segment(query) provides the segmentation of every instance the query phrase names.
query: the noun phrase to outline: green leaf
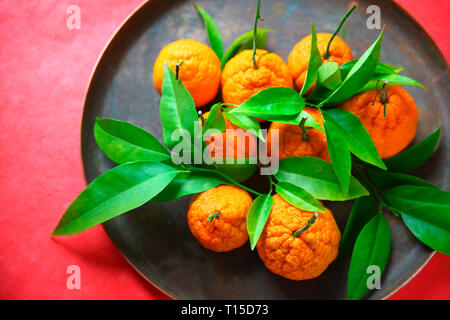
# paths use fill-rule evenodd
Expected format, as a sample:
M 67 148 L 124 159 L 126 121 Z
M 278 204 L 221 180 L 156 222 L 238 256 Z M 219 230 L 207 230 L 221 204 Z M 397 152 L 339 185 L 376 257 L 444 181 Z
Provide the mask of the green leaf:
M 284 116 L 286 115 L 266 114 L 258 114 L 246 113 L 247 116 L 253 117 L 257 117 L 260 119 L 268 121 L 285 123 L 290 124 L 298 125 L 300 122 L 301 118 L 300 114 L 304 113 L 304 111 L 301 111 L 300 113 L 292 115 Z M 242 115 L 245 113 L 233 113 L 234 115 L 238 115 L 238 114 Z M 314 121 L 311 116 L 312 121 Z
M 193 4 L 200 15 L 205 25 L 207 31 L 208 37 L 211 47 L 220 60 L 223 55 L 223 44 L 221 35 L 219 30 L 215 22 L 211 16 L 202 8 L 198 4 L 194 3 Z
M 365 91 L 376 89 L 380 86 L 383 81 L 388 81 L 387 86 L 402 85 L 410 85 L 419 86 L 425 89 L 427 88 L 422 85 L 415 80 L 408 77 L 396 74 L 392 74 L 388 75 L 384 74 L 374 74 L 372 78 L 364 85 L 354 91 L 348 96 L 338 101 L 335 101 L 331 104 L 335 105 L 343 102 L 352 96 Z M 316 92 L 317 88 L 308 98 L 313 102 L 318 103 L 322 100 L 326 99 L 327 95 L 329 95 L 329 91 Z
M 339 182 L 330 163 L 326 161 L 313 157 L 288 157 L 280 161 L 279 165 L 279 169 L 275 176 L 278 181 L 289 182 L 305 190 L 317 199 L 323 200 L 342 201 L 357 198 L 368 194 L 367 190 L 352 176 L 350 180 L 348 195 L 343 193 Z
M 397 186 L 404 185 L 412 185 L 429 187 L 433 188 L 437 188 L 436 186 L 427 181 L 414 176 L 401 173 L 385 171 L 379 170 L 375 168 L 366 168 L 367 172 L 369 175 L 370 179 L 374 182 L 377 187 L 381 189 L 385 189 Z
M 406 76 L 401 75 L 397 74 L 391 74 L 389 75 L 376 75 L 371 79 L 371 83 L 373 81 L 388 81 L 390 86 L 391 85 L 409 85 L 418 86 L 424 89 L 428 89 L 425 86 L 413 79 Z
M 400 66 L 396 66 L 380 62 L 379 62 L 375 70 L 375 73 L 382 74 L 388 74 L 392 73 L 391 70 L 392 72 L 397 74 L 403 71 L 404 69 L 404 68 Z
M 221 59 L 222 70 L 228 60 L 230 59 L 237 53 L 245 49 L 250 49 L 252 46 L 253 30 L 240 36 L 235 40 L 232 43 Z M 274 32 L 274 30 L 259 28 L 257 30 L 256 48 L 260 49 L 264 49 L 265 47 L 267 37 L 267 33 Z
M 423 85 L 419 83 L 415 80 L 408 77 L 396 74 L 388 75 L 379 75 L 375 74 L 370 81 L 360 88 L 355 91 L 353 95 L 369 90 L 378 88 L 383 81 L 388 81 L 387 86 L 400 85 L 409 85 L 418 86 L 427 89 Z M 345 100 L 341 101 L 342 102 Z
M 387 64 L 380 62 L 378 62 L 375 69 L 375 74 L 383 75 L 396 74 L 397 74 L 405 69 L 404 68 Z M 357 59 L 346 63 L 340 66 L 340 68 L 341 74 L 344 79 L 347 74 L 348 74 L 352 67 L 356 64 L 358 60 Z
M 238 107 L 229 112 L 234 114 L 239 113 L 251 113 L 252 116 L 257 116 L 260 114 L 287 115 L 294 115 L 299 113 L 305 106 L 305 100 L 293 89 L 285 87 L 275 87 L 264 89 L 254 95 L 245 101 Z
M 194 139 L 201 138 L 196 136 L 197 132 L 201 134 L 200 125 L 192 96 L 184 86 L 180 80 L 176 79 L 175 73 L 171 71 L 167 64 L 165 64 L 165 70 L 162 88 L 162 96 L 160 104 L 160 116 L 164 142 L 167 147 L 171 149 L 180 142 L 172 140 L 172 134 L 179 129 L 183 134 L 182 138 L 190 140 L 192 145 L 195 146 Z
M 317 80 L 320 84 L 329 89 L 333 90 L 337 88 L 341 83 L 342 82 L 341 77 L 340 69 L 339 68 L 339 64 L 335 62 L 328 62 L 324 64 L 323 64 L 318 68 L 317 73 Z
M 365 225 L 377 214 L 376 207 L 376 203 L 375 199 L 372 195 L 368 195 L 370 196 L 361 197 L 355 200 L 349 217 L 346 224 L 340 243 L 339 251 L 339 255 L 342 256 L 346 254 L 352 250 L 355 242 L 359 234 Z
M 324 130 L 321 126 L 309 113 L 304 110 L 303 110 L 299 113 L 294 115 L 288 116 L 267 114 L 258 114 L 257 117 L 264 120 L 289 124 L 295 125 L 299 125 L 300 122 L 303 117 L 307 117 L 307 119 L 305 123 L 305 127 L 308 127 L 316 129 L 320 131 L 324 132 Z
M 321 106 L 328 105 L 332 105 L 344 100 L 354 95 L 354 92 L 366 84 L 372 77 L 376 68 L 380 54 L 381 44 L 384 28 L 383 29 L 378 38 L 366 51 L 351 69 L 339 87 L 328 96 L 324 101 L 320 103 Z
M 271 195 L 259 195 L 253 202 L 248 212 L 247 219 L 247 229 L 249 236 L 251 247 L 253 251 L 263 230 L 272 208 L 273 203 L 273 199 Z
M 318 68 L 322 65 L 322 58 L 317 46 L 317 38 L 315 29 L 313 24 L 311 24 L 311 46 L 310 55 L 307 72 L 303 86 L 300 92 L 300 95 L 305 95 L 312 86 L 316 82 L 318 73 L 317 72 Z
M 343 194 L 347 193 L 349 187 L 351 172 L 351 157 L 349 148 L 346 141 L 346 136 L 345 132 L 342 132 L 340 128 L 335 125 L 335 122 L 326 120 L 324 123 L 326 131 L 327 147 L 333 169 L 342 187 Z
M 388 81 L 390 85 L 409 85 L 418 86 L 424 89 L 428 89 L 425 86 L 413 79 L 406 76 L 401 75 L 397 74 L 391 74 L 389 75 L 377 75 L 370 80 L 373 81 Z
M 215 163 L 215 167 L 219 170 L 238 182 L 242 182 L 250 178 L 255 172 L 258 166 L 258 160 L 254 158 L 229 158 L 227 159 L 223 159 L 223 164 Z
M 396 171 L 400 172 L 412 170 L 419 167 L 425 163 L 429 159 L 433 153 L 437 145 L 439 139 L 440 133 L 440 127 L 434 131 L 434 132 L 424 139 L 418 143 L 409 148 L 397 155 L 387 159 L 385 159 L 385 163 L 390 171 Z
M 226 127 L 225 121 L 222 110 L 222 104 L 220 103 L 216 103 L 216 104 L 212 106 L 209 113 L 204 125 L 203 124 L 202 133 L 204 135 L 206 134 L 204 133 L 210 129 L 214 129 L 217 130 L 221 132 L 225 131 Z
M 370 136 L 364 126 L 356 115 L 344 109 L 330 109 L 323 112 L 325 122 L 330 122 L 334 124 L 336 128 L 338 128 L 346 138 L 346 142 L 350 150 L 355 156 L 364 161 L 385 170 L 387 168 L 381 159 L 375 146 Z
M 170 183 L 179 172 L 175 169 L 162 163 L 158 163 L 146 161 L 142 161 L 123 164 L 104 173 L 95 179 L 75 200 L 66 211 L 51 236 L 60 235 L 68 235 L 78 233 L 115 217 L 123 213 L 138 207 L 142 205 L 154 197 Z
M 294 206 L 303 210 L 314 212 L 327 212 L 324 208 L 321 203 L 305 190 L 292 184 L 288 182 L 280 182 L 276 184 L 276 192 L 286 201 Z
M 222 184 L 227 184 L 228 182 L 224 181 L 219 175 L 211 173 L 203 172 L 183 172 L 177 174 L 175 178 L 169 183 L 170 184 L 150 201 L 153 202 L 162 202 L 174 200 L 183 196 L 197 193 L 205 191 L 215 187 Z
M 351 260 L 348 276 L 348 288 L 347 295 L 349 300 L 354 300 L 361 299 L 368 291 L 367 280 L 371 274 L 367 268 L 371 266 L 378 266 L 380 269 L 380 277 L 386 266 L 389 256 L 392 238 L 388 222 L 382 214 L 377 214 L 364 226 L 356 240 Z
M 450 193 L 436 188 L 407 185 L 402 185 L 383 191 L 383 195 L 389 204 L 396 210 L 401 213 L 402 219 L 412 233 L 422 242 L 439 252 L 446 254 L 450 254 Z
M 157 162 L 164 161 L 170 159 L 170 155 L 163 145 L 150 133 L 128 122 L 111 119 L 103 119 L 97 118 L 94 127 L 94 136 L 98 145 L 107 156 L 111 160 L 119 164 L 130 162 L 147 160 Z
M 382 74 L 386 74 L 395 73 L 397 74 L 403 71 L 404 69 L 404 68 L 400 66 L 396 66 L 380 62 L 379 61 L 375 70 L 375 73 Z M 392 71 L 394 72 L 391 72 Z
M 262 133 L 260 125 L 258 121 L 254 118 L 245 114 L 237 113 L 232 113 L 226 109 L 227 110 L 223 110 L 224 115 L 226 119 L 227 119 L 232 123 L 243 129 L 253 133 L 254 134 L 263 141 L 265 141 L 265 139 Z

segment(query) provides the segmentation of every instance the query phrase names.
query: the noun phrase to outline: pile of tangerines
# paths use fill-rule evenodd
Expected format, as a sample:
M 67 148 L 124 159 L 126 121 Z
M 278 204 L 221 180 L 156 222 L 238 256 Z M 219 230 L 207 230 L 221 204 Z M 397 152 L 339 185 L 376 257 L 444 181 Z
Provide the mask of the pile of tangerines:
M 253 59 L 253 50 L 243 50 L 228 61 L 222 70 L 221 63 L 214 51 L 206 45 L 193 40 L 179 40 L 164 47 L 155 62 L 153 76 L 155 88 L 161 93 L 165 63 L 174 73 L 177 69 L 177 75 L 192 96 L 197 108 L 204 107 L 216 97 L 220 88 L 223 102 L 232 105 L 239 105 L 263 89 L 275 87 L 302 88 L 307 72 L 310 55 L 311 39 L 311 34 L 298 42 L 291 50 L 287 65 L 277 53 L 256 49 L 256 68 Z M 307 212 L 288 203 L 276 193 L 273 197 L 273 207 L 256 247 L 260 257 L 269 270 L 286 278 L 296 280 L 310 279 L 319 276 L 337 256 L 339 243 L 341 235 L 332 213 L 328 209 L 322 213 Z M 203 247 L 216 252 L 226 252 L 239 247 L 248 241 L 246 217 L 253 200 L 247 191 L 235 186 L 222 185 L 194 196 L 188 208 L 187 219 L 192 234 Z M 387 107 L 374 89 L 360 93 L 338 106 L 351 112 L 359 118 L 372 138 L 381 158 L 391 157 L 406 148 L 415 136 L 418 114 L 414 99 L 400 86 L 391 86 L 387 88 Z M 269 153 L 272 130 L 278 130 L 279 142 L 279 158 L 308 156 L 330 161 L 325 133 L 315 128 L 309 128 L 306 140 L 302 128 L 297 125 L 273 122 L 270 126 L 267 139 Z M 318 33 L 317 46 L 322 57 L 322 63 L 335 62 L 341 65 L 354 59 L 351 49 L 342 38 L 337 36 L 332 40 L 326 60 L 324 56 L 332 34 Z M 305 106 L 306 111 L 323 127 L 323 122 L 319 109 Z M 248 157 L 253 150 L 240 150 L 231 144 L 235 157 Z M 226 129 L 238 129 L 236 125 L 226 120 Z M 231 146 L 221 138 L 224 150 Z M 296 236 L 292 236 L 299 230 L 305 231 Z

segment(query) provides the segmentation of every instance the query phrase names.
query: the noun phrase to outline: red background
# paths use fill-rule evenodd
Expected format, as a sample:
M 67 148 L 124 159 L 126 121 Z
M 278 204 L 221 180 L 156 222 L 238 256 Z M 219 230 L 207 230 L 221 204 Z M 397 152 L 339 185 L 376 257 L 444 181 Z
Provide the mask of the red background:
M 0 5 L 0 211 L 0 299 L 165 299 L 165 295 L 142 279 L 127 263 L 109 240 L 101 227 L 96 227 L 79 235 L 50 239 L 49 235 L 68 205 L 85 186 L 80 155 L 80 126 L 83 103 L 90 75 L 98 57 L 108 40 L 123 21 L 144 0 L 35 0 L 31 1 L 3 0 Z M 391 298 L 397 299 L 450 299 L 450 257 L 437 253 L 420 274 Z M 448 60 L 450 56 L 448 27 L 450 1 L 445 0 L 423 1 L 399 0 L 398 2 L 419 21 L 434 39 Z M 66 29 L 67 7 L 76 3 L 81 9 L 81 30 Z M 81 269 L 81 290 L 67 290 L 66 285 L 68 265 L 78 265 Z

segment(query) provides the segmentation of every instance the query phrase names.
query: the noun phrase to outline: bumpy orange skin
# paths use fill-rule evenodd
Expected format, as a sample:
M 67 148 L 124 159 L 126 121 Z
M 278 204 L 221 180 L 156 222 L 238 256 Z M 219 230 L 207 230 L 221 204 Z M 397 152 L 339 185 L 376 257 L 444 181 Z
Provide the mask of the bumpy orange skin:
M 192 234 L 196 239 L 204 248 L 217 252 L 224 252 L 232 250 L 241 246 L 248 241 L 248 235 L 246 225 L 246 221 L 247 213 L 252 203 L 252 199 L 246 191 L 235 186 L 223 185 L 208 190 L 197 195 L 193 198 L 189 206 L 187 217 L 188 224 Z M 208 216 L 216 212 L 220 213 L 221 217 L 214 219 L 211 223 L 207 220 Z
M 257 144 L 256 137 L 252 134 L 242 129 L 225 119 L 225 131 L 221 133 L 205 137 L 207 139 L 206 143 L 209 153 L 212 158 L 248 158 L 257 156 Z M 209 111 L 203 115 L 205 120 L 209 117 Z
M 305 80 L 309 62 L 311 46 L 311 35 L 308 35 L 297 43 L 292 50 L 288 58 L 288 63 L 289 69 L 294 79 L 295 84 L 298 90 L 301 89 Z M 327 60 L 322 57 L 325 54 L 327 46 L 332 34 L 326 33 L 317 33 L 317 46 L 322 58 L 322 63 L 331 62 L 336 62 L 341 65 L 353 60 L 353 55 L 350 48 L 340 37 L 336 36 L 331 43 L 329 52 L 330 56 Z
M 196 107 L 203 106 L 215 98 L 219 89 L 221 78 L 221 64 L 219 59 L 212 49 L 202 43 L 192 40 L 187 40 L 183 39 L 171 43 L 163 48 L 160 53 L 154 64 L 153 79 L 155 87 L 161 95 L 161 91 L 164 75 L 164 66 L 166 62 L 171 70 L 175 72 L 177 63 L 181 60 L 183 61 L 179 69 L 179 78 L 193 97 Z
M 293 84 L 292 77 L 286 64 L 281 57 L 274 53 L 269 53 L 265 50 L 256 50 L 256 63 L 258 67 L 255 70 L 252 58 L 253 50 L 244 50 L 229 60 L 226 64 L 222 72 L 222 97 L 224 102 L 239 105 L 255 94 L 264 89 L 274 87 L 286 87 L 293 88 Z
M 418 111 L 414 100 L 401 86 L 388 86 L 387 91 L 388 102 L 386 105 L 386 117 L 384 117 L 384 106 L 378 97 L 372 107 L 372 103 L 376 95 L 376 89 L 363 92 L 351 98 L 340 105 L 340 107 L 354 113 L 361 121 L 370 135 L 381 157 L 386 158 L 393 156 L 405 149 L 415 137 L 416 133 L 418 118 Z
M 327 148 L 326 135 L 324 132 L 316 129 L 307 129 L 308 141 L 304 141 L 302 129 L 297 125 L 293 125 L 282 123 L 273 122 L 270 127 L 266 140 L 267 142 L 268 154 L 271 155 L 272 151 L 272 146 L 271 141 L 275 131 L 278 130 L 279 148 L 279 160 L 289 157 L 298 156 L 298 157 L 305 156 L 317 157 L 326 161 L 330 161 L 329 153 Z M 308 107 L 304 107 L 304 111 L 308 112 L 323 128 L 323 120 L 318 109 Z
M 297 238 L 293 236 L 293 232 L 305 226 L 314 213 L 301 210 L 289 204 L 280 196 L 277 194 L 273 196 L 274 203 L 269 218 L 257 244 L 257 250 L 260 257 L 268 269 L 274 273 L 286 278 L 293 280 L 303 280 L 315 278 L 320 275 L 337 256 L 338 252 L 338 247 L 341 235 L 333 216 L 330 210 L 326 209 L 326 213 L 320 213 L 313 224 Z

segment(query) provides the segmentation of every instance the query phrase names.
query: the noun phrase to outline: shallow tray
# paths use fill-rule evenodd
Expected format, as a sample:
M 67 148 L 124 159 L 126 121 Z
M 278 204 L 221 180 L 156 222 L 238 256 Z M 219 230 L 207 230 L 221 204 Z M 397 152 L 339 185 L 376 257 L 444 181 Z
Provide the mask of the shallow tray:
M 106 232 L 120 252 L 141 275 L 171 297 L 187 299 L 345 299 L 349 258 L 337 260 L 319 278 L 298 282 L 287 280 L 268 271 L 255 252 L 250 251 L 249 244 L 231 252 L 218 254 L 203 249 L 190 234 L 186 221 L 186 212 L 190 196 L 170 202 L 146 205 L 103 224 Z M 161 48 L 170 42 L 188 37 L 208 44 L 203 24 L 190 1 L 167 1 L 151 0 L 143 5 L 128 18 L 106 47 L 93 74 L 85 102 L 81 134 L 82 156 L 87 183 L 114 166 L 94 143 L 93 124 L 97 116 L 125 120 L 147 129 L 160 138 L 159 102 L 160 98 L 153 85 L 152 76 L 154 62 Z M 374 4 L 381 8 L 382 23 L 386 25 L 381 56 L 382 62 L 405 67 L 404 74 L 414 78 L 430 89 L 426 90 L 414 87 L 406 87 L 416 100 L 419 110 L 419 127 L 416 139 L 421 139 L 430 133 L 441 118 L 443 125 L 440 147 L 427 166 L 415 173 L 447 190 L 448 180 L 449 129 L 448 124 L 448 65 L 434 43 L 421 27 L 406 12 L 392 1 L 358 1 L 359 6 L 349 20 L 346 40 L 357 58 L 376 38 L 380 31 L 366 29 L 366 6 Z M 267 48 L 277 53 L 287 61 L 287 57 L 294 44 L 309 33 L 311 21 L 319 32 L 332 32 L 349 6 L 350 1 L 336 0 L 326 3 L 313 0 L 263 0 L 261 10 L 264 21 L 261 26 L 278 30 L 268 36 Z M 393 237 L 391 257 L 382 281 L 382 288 L 369 295 L 370 299 L 386 298 L 415 275 L 431 257 L 433 252 L 414 238 L 398 219 L 388 215 Z M 215 18 L 221 31 L 226 47 L 239 35 L 252 29 L 255 1 L 236 1 L 213 0 L 197 2 Z M 329 203 L 342 232 L 351 207 L 351 202 Z M 248 182 L 253 185 L 258 183 L 257 177 Z

